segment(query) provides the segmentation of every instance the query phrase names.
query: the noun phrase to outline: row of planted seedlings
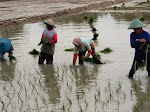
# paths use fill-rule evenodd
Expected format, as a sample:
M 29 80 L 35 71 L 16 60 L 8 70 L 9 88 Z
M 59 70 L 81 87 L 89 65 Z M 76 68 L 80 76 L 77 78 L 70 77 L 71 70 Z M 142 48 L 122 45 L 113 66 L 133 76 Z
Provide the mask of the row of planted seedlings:
M 1 81 L 1 85 L 0 88 L 2 91 L 1 90 L 0 101 L 0 111 L 9 111 L 13 112 L 20 111 L 20 112 L 25 111 L 37 111 L 44 110 L 49 108 L 48 103 L 46 92 L 43 92 L 45 88 L 43 81 L 43 76 L 38 72 L 34 71 L 34 73 L 29 72 L 32 70 L 24 71 L 16 70 L 15 75 L 15 80 L 5 81 Z M 3 77 L 5 77 L 2 72 L 0 75 Z
M 101 87 L 101 86 L 98 82 L 97 84 L 98 69 L 97 65 L 86 64 L 85 66 L 75 67 L 63 65 L 64 66 L 59 66 L 49 67 L 48 65 L 44 67 L 44 66 L 39 69 L 30 70 L 24 71 L 16 70 L 15 75 L 17 79 L 10 81 L 1 81 L 1 85 L 0 87 L 1 91 L 0 100 L 0 111 L 21 111 L 19 112 L 26 111 L 51 111 L 58 112 L 62 111 L 67 112 L 72 112 L 76 111 L 80 112 L 87 111 L 99 112 L 100 111 L 115 110 L 120 111 L 120 105 L 122 105 L 126 99 L 126 95 L 122 88 L 122 83 L 118 82 L 117 84 L 113 85 L 110 80 L 106 83 L 105 87 Z M 109 52 L 112 50 L 109 48 L 103 50 L 100 52 Z M 1 77 L 5 77 L 1 71 Z M 134 107 L 137 109 L 138 105 Z M 49 70 L 50 67 L 53 70 Z M 133 93 L 131 90 L 131 94 Z
M 120 110 L 120 105 L 123 104 L 126 98 L 126 94 L 122 89 L 122 85 L 121 81 L 116 84 L 112 84 L 110 79 L 103 87 L 97 82 L 98 70 L 98 65 L 94 66 L 88 63 L 87 65 L 79 67 L 65 66 L 67 65 L 59 66 L 54 66 L 54 70 L 49 70 L 49 66 L 43 66 L 39 69 L 32 70 L 22 71 L 17 70 L 15 75 L 17 79 L 10 81 L 6 82 L 2 82 L 0 87 L 1 91 L 0 100 L 0 111 L 13 111 L 11 112 L 20 111 L 20 112 L 27 111 L 51 111 L 58 112 L 62 111 L 67 112 L 74 112 L 79 111 L 77 112 L 89 111 L 98 112 L 102 110 L 105 111 L 113 109 L 114 110 Z M 2 72 L 0 75 L 4 75 Z
M 95 42 L 96 42 L 99 35 L 98 31 L 95 27 L 93 23 L 95 21 L 92 17 L 84 16 L 83 18 L 89 25 L 91 29 L 91 31 L 93 34 L 92 40 Z M 108 48 L 104 48 L 104 49 L 97 52 L 96 51 L 96 55 L 97 55 L 100 60 L 101 58 L 101 57 L 100 53 L 104 53 L 107 54 L 113 51 L 111 48 L 107 47 Z M 87 62 L 94 63 L 94 60 L 92 58 L 88 57 L 84 57 L 84 61 Z M 75 49 L 73 48 L 69 48 L 67 49 L 63 50 L 67 52 L 71 52 Z

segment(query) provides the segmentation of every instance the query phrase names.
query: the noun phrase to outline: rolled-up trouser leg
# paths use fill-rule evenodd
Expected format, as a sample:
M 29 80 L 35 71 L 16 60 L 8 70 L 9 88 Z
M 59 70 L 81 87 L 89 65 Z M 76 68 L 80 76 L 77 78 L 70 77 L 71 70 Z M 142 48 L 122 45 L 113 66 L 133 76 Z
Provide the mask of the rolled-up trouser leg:
M 53 55 L 46 54 L 46 64 L 52 64 L 53 62 Z
M 92 47 L 92 53 L 91 54 L 95 63 L 98 64 L 102 64 L 102 63 L 98 57 L 97 56 L 95 52 L 95 48 Z
M 43 63 L 46 58 L 46 53 L 43 53 L 41 50 L 39 57 L 38 64 L 43 64 Z
M 80 52 L 78 53 L 79 59 L 79 64 L 81 64 L 82 66 L 83 62 L 83 55 L 84 57 L 86 52 Z

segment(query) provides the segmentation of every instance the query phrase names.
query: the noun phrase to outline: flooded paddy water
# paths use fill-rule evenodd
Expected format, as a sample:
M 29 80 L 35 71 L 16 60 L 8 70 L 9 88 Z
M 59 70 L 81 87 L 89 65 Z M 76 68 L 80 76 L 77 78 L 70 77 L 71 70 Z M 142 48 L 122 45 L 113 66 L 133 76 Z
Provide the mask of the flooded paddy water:
M 131 112 L 134 110 L 139 110 L 141 105 L 144 105 L 145 112 L 148 112 L 149 106 L 147 101 L 149 101 L 149 91 L 148 91 L 150 80 L 147 75 L 145 68 L 138 70 L 134 76 L 134 79 L 129 79 L 127 76 L 133 60 L 135 50 L 130 47 L 129 36 L 132 31 L 127 29 L 132 20 L 136 17 L 144 16 L 143 13 L 125 15 L 124 13 L 113 12 L 101 13 L 98 11 L 95 12 L 89 12 L 63 17 L 55 18 L 56 30 L 58 34 L 58 43 L 56 44 L 56 48 L 54 56 L 54 63 L 51 65 L 38 65 L 38 56 L 29 55 L 29 51 L 33 50 L 34 48 L 40 51 L 40 46 L 37 45 L 40 42 L 41 36 L 45 26 L 42 22 L 25 24 L 20 26 L 15 26 L 5 29 L 5 28 L 0 31 L 0 37 L 7 37 L 11 40 L 14 47 L 14 56 L 16 57 L 16 61 L 9 61 L 6 53 L 5 56 L 5 60 L 1 61 L 0 78 L 0 111 L 16 112 L 20 111 L 43 112 L 114 112 Z M 73 48 L 72 41 L 74 37 L 84 37 L 92 39 L 93 35 L 88 23 L 82 19 L 85 15 L 94 18 L 94 27 L 98 30 L 99 36 L 97 41 L 95 41 L 95 45 L 96 51 L 100 53 L 102 60 L 105 64 L 101 65 L 98 65 L 87 63 L 81 66 L 77 64 L 73 68 L 72 64 L 73 52 L 65 52 L 64 50 L 68 48 Z M 109 47 L 114 51 L 108 54 L 101 54 L 99 51 L 107 47 Z M 150 22 L 148 18 L 143 22 L 148 25 L 144 29 L 150 32 Z M 140 99 L 142 95 L 143 99 Z

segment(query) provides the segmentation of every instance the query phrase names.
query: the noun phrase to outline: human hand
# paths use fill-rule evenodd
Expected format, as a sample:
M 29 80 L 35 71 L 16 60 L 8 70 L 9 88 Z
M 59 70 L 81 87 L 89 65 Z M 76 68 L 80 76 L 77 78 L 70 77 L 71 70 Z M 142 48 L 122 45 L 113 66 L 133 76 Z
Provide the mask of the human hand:
M 45 44 L 48 45 L 50 44 L 49 41 L 46 41 Z
M 144 42 L 145 44 L 146 40 L 147 39 L 143 38 L 139 40 L 141 41 L 139 42 Z

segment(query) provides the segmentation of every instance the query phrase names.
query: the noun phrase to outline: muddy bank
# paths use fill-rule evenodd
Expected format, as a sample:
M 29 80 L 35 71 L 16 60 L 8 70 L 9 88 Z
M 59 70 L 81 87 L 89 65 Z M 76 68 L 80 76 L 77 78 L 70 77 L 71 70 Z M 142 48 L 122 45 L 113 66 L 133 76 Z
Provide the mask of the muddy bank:
M 40 20 L 42 20 L 53 17 L 53 18 L 56 17 L 63 16 L 71 14 L 79 13 L 80 12 L 87 11 L 95 9 L 99 9 L 98 8 L 100 9 L 105 8 L 116 4 L 120 4 L 132 1 L 130 0 L 118 0 L 114 1 L 104 1 L 97 3 L 97 2 L 92 4 L 79 7 L 73 8 L 71 8 L 65 9 L 61 11 L 57 11 L 55 12 L 42 15 L 38 14 L 40 15 L 34 15 L 33 13 L 33 16 L 27 16 L 21 17 L 23 16 L 18 17 L 5 20 L 2 20 L 1 18 L 0 25 L 1 26 L 0 29 L 3 28 L 4 25 L 5 27 L 8 26 L 16 24 L 20 24 L 28 22 L 36 22 Z M 4 6 L 3 8 L 5 8 Z

